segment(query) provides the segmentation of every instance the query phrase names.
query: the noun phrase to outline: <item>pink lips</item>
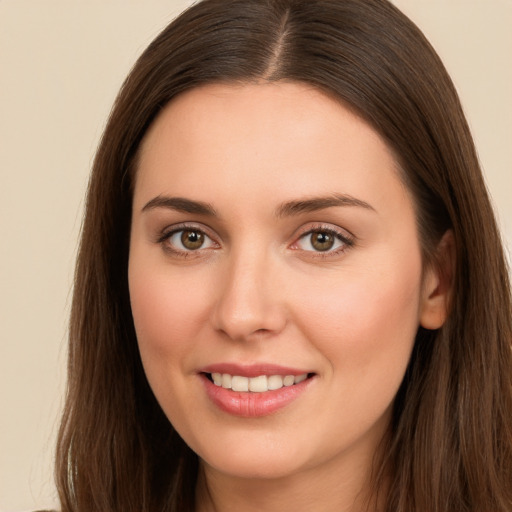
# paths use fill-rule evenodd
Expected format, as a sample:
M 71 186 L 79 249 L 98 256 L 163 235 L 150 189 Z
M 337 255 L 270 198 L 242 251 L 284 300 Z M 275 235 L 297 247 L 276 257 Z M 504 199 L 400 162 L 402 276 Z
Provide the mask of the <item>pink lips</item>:
M 309 372 L 303 370 L 270 364 L 261 364 L 246 366 L 228 363 L 209 365 L 201 369 L 199 374 L 205 388 L 207 395 L 214 404 L 224 412 L 240 417 L 253 418 L 267 416 L 285 407 L 303 394 L 312 382 L 312 377 L 308 378 L 300 383 L 278 389 L 256 393 L 250 392 L 238 392 L 215 385 L 206 374 L 219 373 L 241 376 L 250 378 L 262 375 L 279 375 L 283 376 L 290 375 L 298 376 Z

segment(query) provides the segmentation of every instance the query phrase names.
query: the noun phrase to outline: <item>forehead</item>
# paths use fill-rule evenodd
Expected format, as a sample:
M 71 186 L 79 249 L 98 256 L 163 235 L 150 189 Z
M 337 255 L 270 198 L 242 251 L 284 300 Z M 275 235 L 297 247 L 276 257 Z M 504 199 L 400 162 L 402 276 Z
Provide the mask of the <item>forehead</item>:
M 215 136 L 221 137 L 227 134 L 238 143 L 249 138 L 255 145 L 259 142 L 279 146 L 316 135 L 320 130 L 338 134 L 341 139 L 356 138 L 362 143 L 367 143 L 370 139 L 385 151 L 389 150 L 378 134 L 360 117 L 345 105 L 312 86 L 298 82 L 267 82 L 255 84 L 210 84 L 190 90 L 173 99 L 162 111 L 150 127 L 144 138 L 141 149 L 142 159 L 155 150 L 155 146 L 165 138 L 167 143 L 177 140 L 181 136 L 181 143 L 186 142 L 184 138 L 197 143 L 195 136 L 199 134 L 204 143 L 204 135 L 209 133 L 207 141 L 213 141 Z M 274 137 L 280 135 L 279 141 Z
M 369 184 L 382 196 L 390 184 L 402 188 L 397 162 L 392 152 L 379 134 L 367 123 L 340 102 L 305 83 L 275 83 L 235 85 L 229 84 L 213 84 L 194 89 L 179 96 L 166 106 L 149 129 L 141 146 L 135 191 L 135 202 L 143 190 L 145 196 L 194 190 L 194 194 L 205 195 L 223 186 L 240 196 L 242 191 L 251 190 L 253 196 L 260 192 L 271 199 L 277 191 L 288 196 L 324 194 L 335 191 L 366 196 Z

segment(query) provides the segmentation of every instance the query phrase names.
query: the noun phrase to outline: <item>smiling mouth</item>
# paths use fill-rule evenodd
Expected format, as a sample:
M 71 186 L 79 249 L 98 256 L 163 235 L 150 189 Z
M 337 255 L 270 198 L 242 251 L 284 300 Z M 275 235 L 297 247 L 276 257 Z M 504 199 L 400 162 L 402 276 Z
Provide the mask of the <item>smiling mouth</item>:
M 300 383 L 315 375 L 311 373 L 305 373 L 298 375 L 262 375 L 254 377 L 248 377 L 215 372 L 203 374 L 214 384 L 219 387 L 237 392 L 241 392 L 264 393 L 264 392 L 278 390 L 284 387 L 290 387 Z

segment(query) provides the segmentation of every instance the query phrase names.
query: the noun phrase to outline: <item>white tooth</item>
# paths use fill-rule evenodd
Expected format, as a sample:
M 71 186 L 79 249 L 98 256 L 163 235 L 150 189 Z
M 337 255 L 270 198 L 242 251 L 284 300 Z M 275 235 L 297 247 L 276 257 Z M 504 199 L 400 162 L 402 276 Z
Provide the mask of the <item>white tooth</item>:
M 218 373 L 213 373 L 211 374 L 214 384 L 218 386 L 222 386 L 222 374 Z
M 290 386 L 294 384 L 294 376 L 292 375 L 288 375 L 284 377 L 283 382 L 284 386 Z
M 297 384 L 307 379 L 307 373 L 301 375 L 295 376 L 294 381 L 295 384 Z
M 245 392 L 249 391 L 249 378 L 241 376 L 233 376 L 232 379 L 231 383 L 231 387 L 233 391 L 241 392 Z
M 232 376 L 228 374 L 222 374 L 222 380 L 221 384 L 223 388 L 230 389 L 232 386 Z
M 264 375 L 252 378 L 249 379 L 249 390 L 252 392 L 264 392 L 268 390 L 267 380 L 267 376 Z
M 279 389 L 283 387 L 283 379 L 281 376 L 277 375 L 272 375 L 267 378 L 267 382 L 268 390 L 275 390 Z

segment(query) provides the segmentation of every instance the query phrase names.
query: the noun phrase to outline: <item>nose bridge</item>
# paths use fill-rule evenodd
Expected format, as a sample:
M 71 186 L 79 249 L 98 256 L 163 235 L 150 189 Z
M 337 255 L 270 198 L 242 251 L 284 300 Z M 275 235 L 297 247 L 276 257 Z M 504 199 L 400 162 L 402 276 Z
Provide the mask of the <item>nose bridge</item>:
M 285 322 L 284 312 L 277 288 L 276 266 L 273 261 L 269 250 L 253 243 L 247 246 L 233 248 L 225 263 L 225 267 L 220 275 L 218 297 L 216 305 L 215 318 L 216 328 L 222 331 L 233 339 L 246 339 L 256 333 L 275 333 L 281 330 Z

